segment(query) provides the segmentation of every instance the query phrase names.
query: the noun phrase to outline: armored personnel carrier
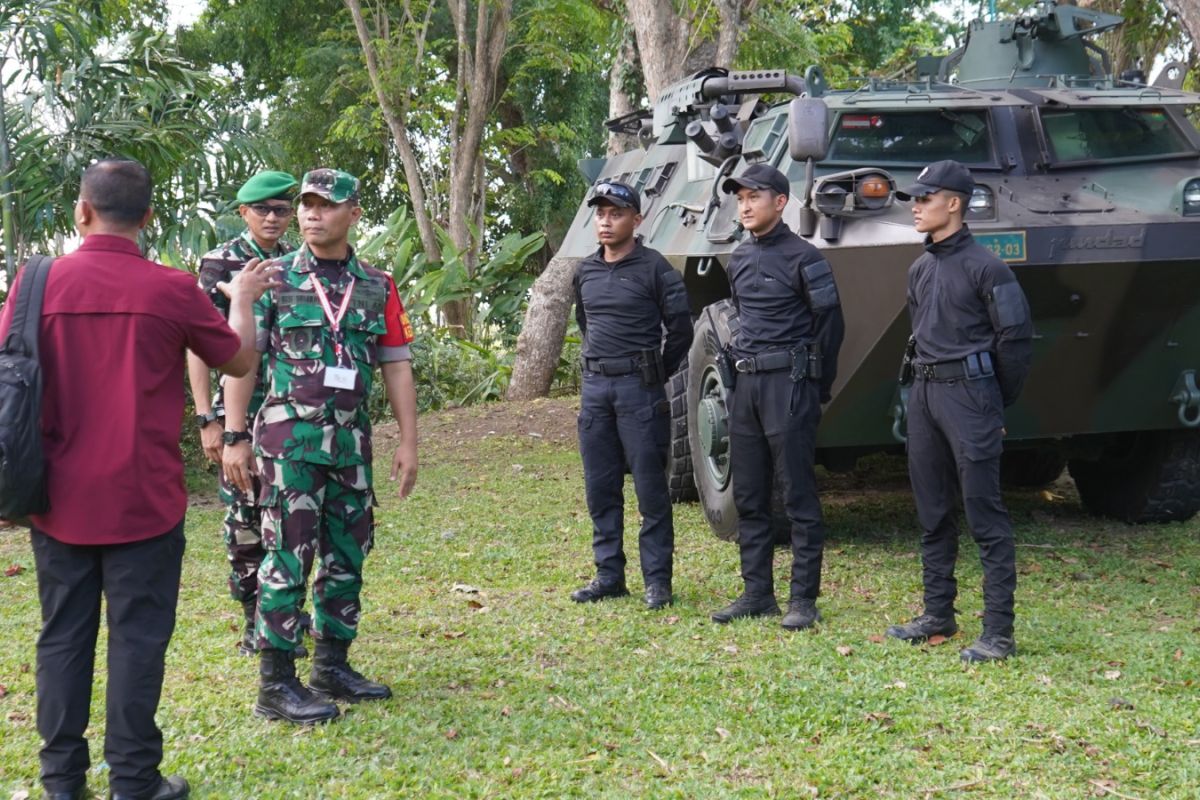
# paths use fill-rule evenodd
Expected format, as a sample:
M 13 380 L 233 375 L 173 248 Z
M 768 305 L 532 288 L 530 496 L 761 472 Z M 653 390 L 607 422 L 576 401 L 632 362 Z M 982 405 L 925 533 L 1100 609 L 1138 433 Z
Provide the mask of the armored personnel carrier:
M 1132 522 L 1183 520 L 1200 511 L 1200 134 L 1193 123 L 1200 96 L 1183 90 L 1183 66 L 1169 63 L 1151 83 L 1138 71 L 1113 76 L 1109 57 L 1091 38 L 1122 23 L 1121 17 L 1045 1 L 1028 17 L 970 23 L 965 45 L 946 56 L 923 58 L 909 80 L 871 80 L 851 90 L 831 90 L 817 66 L 802 78 L 779 71 L 704 71 L 664 91 L 653 109 L 608 122 L 610 128 L 638 136 L 641 148 L 580 165 L 592 181 L 620 180 L 643 193 L 642 236 L 684 275 L 698 333 L 685 368 L 671 380 L 674 432 L 670 475 L 677 499 L 698 497 L 717 536 L 735 536 L 724 392 L 713 355 L 738 329 L 724 266 L 741 237 L 734 201 L 718 192 L 722 179 L 763 161 L 788 174 L 793 190 L 784 220 L 823 251 L 835 270 L 847 325 L 836 382 L 818 434 L 818 460 L 831 469 L 846 469 L 867 452 L 903 449 L 906 399 L 896 379 L 908 332 L 905 272 L 923 244 L 894 193 L 931 161 L 952 158 L 969 165 L 978 183 L 966 219 L 978 239 L 1011 265 L 1029 299 L 1036 327 L 1033 368 L 1020 401 L 1008 411 L 1003 474 L 1010 484 L 1039 485 L 1055 480 L 1068 465 L 1086 509 Z M 589 208 L 582 204 L 560 255 L 581 257 L 595 248 Z

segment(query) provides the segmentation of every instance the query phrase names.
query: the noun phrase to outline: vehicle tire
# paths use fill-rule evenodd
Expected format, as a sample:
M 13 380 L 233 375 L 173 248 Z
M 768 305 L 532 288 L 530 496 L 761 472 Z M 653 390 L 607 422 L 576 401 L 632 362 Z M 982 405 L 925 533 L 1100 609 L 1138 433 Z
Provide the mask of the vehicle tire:
M 694 502 L 699 499 L 695 483 L 688 428 L 688 401 L 687 396 L 688 374 L 688 363 L 685 359 L 679 370 L 668 381 L 667 388 L 671 417 L 671 433 L 666 467 L 670 499 L 673 503 Z
M 1051 484 L 1062 474 L 1067 462 L 1066 457 L 1056 449 L 1048 447 L 1007 451 L 1002 454 L 1000 470 L 1001 483 L 1005 486 L 1013 488 L 1039 488 Z
M 1131 523 L 1147 523 L 1189 520 L 1200 508 L 1200 430 L 1176 430 L 1131 433 L 1122 436 L 1096 460 L 1071 459 L 1069 468 L 1085 508 L 1094 514 L 1112 517 Z
M 695 326 L 695 333 L 688 357 L 686 392 L 689 449 L 692 457 L 694 482 L 706 520 L 717 537 L 729 541 L 736 541 L 737 516 L 733 498 L 729 457 L 728 418 L 725 395 L 726 390 L 716 367 L 716 357 L 720 349 L 720 343 L 729 342 L 737 330 L 737 315 L 731 300 L 722 300 L 712 305 L 700 317 Z

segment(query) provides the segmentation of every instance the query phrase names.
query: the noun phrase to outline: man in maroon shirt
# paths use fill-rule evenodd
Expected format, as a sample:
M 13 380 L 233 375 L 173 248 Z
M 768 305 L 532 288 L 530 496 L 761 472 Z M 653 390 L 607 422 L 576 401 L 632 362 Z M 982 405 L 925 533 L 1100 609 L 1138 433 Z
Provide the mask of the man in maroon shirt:
M 113 800 L 176 800 L 189 794 L 183 778 L 161 776 L 162 736 L 154 721 L 162 686 L 165 653 L 173 630 L 184 546 L 185 485 L 179 441 L 184 405 L 185 349 L 227 374 L 242 376 L 257 367 L 252 303 L 273 283 L 269 267 L 246 268 L 231 284 L 232 304 L 228 325 L 189 275 L 141 258 L 137 237 L 152 215 L 150 175 L 139 162 L 112 159 L 95 163 L 85 171 L 73 218 L 83 242 L 77 251 L 56 260 L 48 278 L 39 335 L 44 387 L 41 424 L 51 510 L 32 517 L 31 535 L 44 625 L 37 643 L 37 723 L 44 745 L 40 752 L 42 783 L 50 800 L 75 800 L 87 796 L 88 747 L 84 735 L 88 722 L 102 593 L 107 600 L 108 648 L 105 748 Z M 7 333 L 13 310 L 8 303 L 0 314 L 0 339 Z

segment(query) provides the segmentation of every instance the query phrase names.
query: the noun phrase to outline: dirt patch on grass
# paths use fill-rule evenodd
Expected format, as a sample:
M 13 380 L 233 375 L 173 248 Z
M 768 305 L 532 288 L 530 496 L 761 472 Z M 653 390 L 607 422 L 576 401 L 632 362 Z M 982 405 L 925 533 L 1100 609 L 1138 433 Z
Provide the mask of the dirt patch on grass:
M 523 402 L 499 402 L 429 413 L 421 416 L 418 425 L 422 458 L 426 456 L 453 456 L 478 442 L 492 438 L 510 437 L 533 440 L 574 448 L 577 440 L 576 422 L 579 406 L 578 396 L 561 398 L 546 398 Z M 390 454 L 398 430 L 394 421 L 375 426 L 374 436 L 376 454 Z

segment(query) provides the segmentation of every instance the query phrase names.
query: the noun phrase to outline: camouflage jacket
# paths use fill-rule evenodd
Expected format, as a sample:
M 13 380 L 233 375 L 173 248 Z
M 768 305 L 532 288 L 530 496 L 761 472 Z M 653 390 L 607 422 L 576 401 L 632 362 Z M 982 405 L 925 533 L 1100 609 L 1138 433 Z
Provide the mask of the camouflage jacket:
M 370 422 L 368 408 L 378 356 L 378 340 L 388 332 L 384 313 L 392 280 L 384 273 L 359 262 L 353 252 L 343 267 L 322 267 L 305 246 L 279 260 L 285 269 L 278 275 L 283 285 L 265 294 L 255 306 L 259 349 L 265 352 L 265 399 L 256 419 L 254 433 L 256 452 L 266 458 L 292 460 L 340 467 L 371 463 Z M 319 280 L 335 313 L 354 279 L 350 304 L 340 326 L 343 333 L 343 366 L 352 366 L 357 371 L 353 390 L 325 386 L 326 368 L 337 366 L 333 331 L 311 282 Z
M 228 319 L 231 301 L 217 287 L 218 282 L 227 282 L 242 269 L 247 262 L 254 258 L 277 258 L 295 250 L 294 246 L 282 239 L 278 242 L 270 254 L 264 253 L 252 239 L 250 233 L 246 232 L 206 253 L 201 259 L 199 269 L 199 285 L 223 316 Z M 261 367 L 248 411 L 251 416 L 255 415 L 263 400 L 263 387 Z M 223 377 L 212 400 L 213 411 L 220 415 L 224 414 Z

